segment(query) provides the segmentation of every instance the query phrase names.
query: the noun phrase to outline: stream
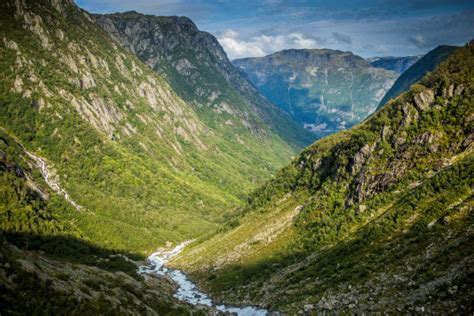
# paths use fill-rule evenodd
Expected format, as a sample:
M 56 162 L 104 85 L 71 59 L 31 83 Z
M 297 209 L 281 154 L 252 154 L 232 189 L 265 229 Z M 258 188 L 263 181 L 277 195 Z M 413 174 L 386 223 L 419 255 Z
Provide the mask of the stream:
M 195 305 L 204 305 L 212 307 L 222 312 L 233 313 L 239 316 L 263 316 L 270 313 L 266 310 L 251 306 L 244 307 L 230 306 L 216 303 L 205 293 L 200 290 L 181 270 L 169 269 L 165 267 L 165 264 L 174 256 L 180 253 L 191 241 L 185 241 L 174 248 L 170 250 L 164 250 L 153 253 L 148 258 L 149 265 L 139 267 L 138 272 L 141 274 L 154 274 L 162 276 L 169 276 L 173 281 L 177 283 L 178 288 L 174 296 L 180 300 Z

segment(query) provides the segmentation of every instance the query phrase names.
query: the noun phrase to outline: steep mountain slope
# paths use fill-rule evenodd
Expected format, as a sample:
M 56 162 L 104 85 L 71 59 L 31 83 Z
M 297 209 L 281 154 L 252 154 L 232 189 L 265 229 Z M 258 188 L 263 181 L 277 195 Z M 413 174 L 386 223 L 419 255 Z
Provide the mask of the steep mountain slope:
M 474 152 L 474 42 L 456 51 L 420 82 L 359 125 L 322 139 L 303 151 L 300 156 L 252 195 L 240 218 L 235 219 L 220 233 L 189 248 L 173 264 L 184 268 L 218 298 L 262 305 L 291 313 L 320 313 L 331 310 L 346 313 L 401 313 L 472 314 L 474 259 Z
M 175 285 L 167 279 L 147 275 L 143 277 L 137 274 L 137 265 L 144 264 L 142 256 L 102 248 L 93 244 L 82 233 L 71 215 L 77 210 L 66 199 L 50 188 L 36 167 L 36 161 L 24 148 L 2 130 L 0 130 L 0 310 L 1 315 L 106 314 L 134 315 L 139 314 L 158 315 L 177 314 L 190 315 L 213 313 L 208 309 L 182 303 L 173 297 Z
M 429 72 L 435 69 L 437 65 L 443 61 L 454 51 L 458 48 L 457 46 L 440 45 L 425 55 L 415 63 L 398 78 L 390 89 L 385 95 L 380 102 L 380 107 L 387 103 L 391 99 L 395 98 L 402 93 L 410 89 L 411 85 L 415 83 L 425 76 Z
M 65 197 L 78 209 L 69 215 L 85 235 L 101 246 L 127 249 L 133 251 L 149 251 L 168 241 L 178 241 L 200 235 L 216 228 L 241 202 L 245 194 L 287 161 L 293 153 L 293 149 L 273 133 L 262 127 L 257 139 L 246 127 L 236 127 L 232 133 L 222 134 L 208 127 L 190 106 L 177 96 L 166 81 L 126 50 L 117 45 L 94 21 L 88 14 L 75 6 L 72 1 L 36 1 L 10 0 L 1 2 L 0 39 L 0 70 L 2 78 L 0 85 L 0 126 L 32 155 L 38 168 L 57 193 Z M 9 223 L 1 222 L 2 227 Z
M 375 57 L 367 59 L 371 65 L 377 68 L 381 68 L 399 73 L 400 75 L 404 72 L 420 59 L 423 55 L 418 56 L 396 57 L 389 56 L 381 57 Z
M 246 73 L 251 82 L 271 101 L 289 114 L 300 124 L 320 136 L 329 134 L 351 126 L 359 122 L 375 110 L 381 98 L 390 87 L 397 77 L 396 73 L 373 67 L 364 59 L 349 52 L 344 52 L 326 49 L 304 49 L 302 50 L 286 50 L 259 58 L 248 58 L 235 60 L 234 64 Z
M 135 54 L 143 61 L 168 80 L 173 88 L 181 97 L 195 108 L 199 116 L 208 126 L 226 134 L 234 134 L 238 127 L 247 128 L 256 138 L 266 133 L 275 133 L 297 149 L 307 145 L 314 140 L 314 136 L 297 124 L 285 113 L 262 97 L 231 63 L 215 37 L 206 32 L 199 31 L 193 22 L 185 17 L 166 17 L 140 14 L 135 11 L 115 14 L 93 15 L 98 24 L 123 46 Z M 264 130 L 266 124 L 270 129 Z

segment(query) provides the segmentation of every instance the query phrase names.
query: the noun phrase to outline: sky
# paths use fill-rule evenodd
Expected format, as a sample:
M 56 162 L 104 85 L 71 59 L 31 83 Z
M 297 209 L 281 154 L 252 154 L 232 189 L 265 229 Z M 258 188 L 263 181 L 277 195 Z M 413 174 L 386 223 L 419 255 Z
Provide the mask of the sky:
M 474 0 L 369 0 L 365 1 L 353 0 L 286 0 L 210 0 L 76 0 L 76 4 L 92 13 L 112 13 L 134 10 L 145 14 L 186 16 L 192 19 L 200 30 L 209 32 L 217 37 L 230 59 L 263 56 L 283 49 L 296 48 L 327 48 L 353 52 L 363 57 L 386 56 L 406 56 L 423 54 L 441 44 L 460 45 L 474 38 Z

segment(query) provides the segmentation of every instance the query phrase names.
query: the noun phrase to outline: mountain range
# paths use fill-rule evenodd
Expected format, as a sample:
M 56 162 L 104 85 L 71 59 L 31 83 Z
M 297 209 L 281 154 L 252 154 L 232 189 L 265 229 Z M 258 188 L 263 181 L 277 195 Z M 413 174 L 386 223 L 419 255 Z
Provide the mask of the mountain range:
M 395 72 L 373 67 L 368 61 L 351 53 L 326 49 L 306 49 L 296 50 L 292 49 L 279 52 L 264 57 L 237 59 L 232 62 L 246 74 L 248 78 L 259 90 L 269 100 L 288 113 L 297 122 L 320 137 L 353 126 L 375 111 L 380 101 L 398 76 Z
M 403 73 L 421 58 L 424 56 L 420 55 L 418 56 L 395 57 L 389 56 L 379 57 L 375 57 L 367 59 L 372 66 L 379 68 L 381 68 L 392 71 L 402 74 Z
M 123 46 L 139 57 L 142 61 L 168 80 L 174 91 L 196 110 L 199 117 L 212 128 L 223 129 L 223 133 L 233 133 L 240 126 L 248 129 L 257 136 L 265 133 L 263 126 L 267 125 L 270 130 L 296 149 L 309 144 L 315 137 L 299 126 L 284 112 L 267 101 L 241 74 L 232 64 L 215 37 L 207 32 L 199 31 L 193 22 L 185 17 L 170 17 L 145 15 L 134 12 L 126 12 L 117 14 L 93 15 L 97 22 L 101 27 Z

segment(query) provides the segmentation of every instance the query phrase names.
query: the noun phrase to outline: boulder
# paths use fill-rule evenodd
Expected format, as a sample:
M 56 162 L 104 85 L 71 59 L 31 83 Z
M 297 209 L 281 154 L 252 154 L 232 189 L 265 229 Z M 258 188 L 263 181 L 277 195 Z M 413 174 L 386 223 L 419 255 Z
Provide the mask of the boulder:
M 465 85 L 461 84 L 457 86 L 454 92 L 455 96 L 458 96 L 462 94 L 464 90 L 464 86 Z
M 433 103 L 435 98 L 433 90 L 429 89 L 427 89 L 415 95 L 414 100 L 415 105 L 420 112 L 426 111 Z

